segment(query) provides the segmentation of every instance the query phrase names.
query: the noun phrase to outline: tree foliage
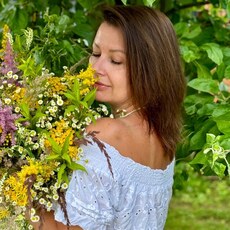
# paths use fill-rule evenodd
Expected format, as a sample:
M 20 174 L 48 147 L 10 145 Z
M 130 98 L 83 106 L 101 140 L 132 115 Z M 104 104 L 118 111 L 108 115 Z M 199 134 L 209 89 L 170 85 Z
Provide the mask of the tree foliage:
M 85 64 L 90 53 L 90 47 L 97 27 L 101 20 L 100 9 L 103 5 L 110 4 L 144 4 L 161 10 L 170 18 L 174 25 L 179 41 L 184 72 L 188 83 L 187 94 L 184 103 L 184 118 L 183 141 L 178 145 L 177 162 L 186 162 L 206 175 L 216 175 L 223 177 L 230 174 L 230 102 L 230 0 L 213 0 L 209 1 L 189 0 L 178 1 L 172 0 L 122 0 L 118 1 L 110 0 L 81 0 L 77 1 L 69 0 L 46 1 L 40 0 L 35 1 L 17 0 L 0 0 L 0 28 L 7 24 L 11 30 L 14 38 L 14 49 L 17 54 L 17 58 L 22 64 L 21 69 L 33 75 L 42 69 L 38 68 L 44 65 L 58 75 L 62 70 L 62 66 L 72 66 L 73 71 L 80 65 Z

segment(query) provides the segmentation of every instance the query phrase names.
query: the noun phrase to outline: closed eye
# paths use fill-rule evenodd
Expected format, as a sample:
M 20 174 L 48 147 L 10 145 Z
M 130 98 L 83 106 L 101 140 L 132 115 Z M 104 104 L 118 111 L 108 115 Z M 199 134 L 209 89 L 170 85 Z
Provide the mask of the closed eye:
M 102 55 L 99 53 L 92 53 L 91 56 L 96 57 L 100 57 Z
M 123 62 L 120 62 L 112 60 L 111 62 L 114 64 L 119 65 Z

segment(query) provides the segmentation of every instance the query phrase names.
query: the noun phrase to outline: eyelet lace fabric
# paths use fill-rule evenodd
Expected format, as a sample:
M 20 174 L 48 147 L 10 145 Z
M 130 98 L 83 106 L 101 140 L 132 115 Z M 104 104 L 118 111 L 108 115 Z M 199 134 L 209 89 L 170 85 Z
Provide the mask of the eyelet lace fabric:
M 85 230 L 163 230 L 168 212 L 168 207 L 172 194 L 173 177 L 175 160 L 170 163 L 165 170 L 157 169 L 152 169 L 146 166 L 140 164 L 127 157 L 122 156 L 115 148 L 104 142 L 101 142 L 106 146 L 106 150 L 109 155 L 114 177 L 112 175 L 108 167 L 107 159 L 96 143 L 91 140 L 92 144 L 86 146 L 82 145 L 84 152 L 84 156 L 80 163 L 86 167 L 87 173 L 79 170 L 73 172 L 69 186 L 66 194 L 66 198 L 68 217 L 72 226 L 77 225 L 81 227 Z M 54 205 L 55 215 L 55 219 L 60 222 L 66 224 L 63 212 L 58 204 Z

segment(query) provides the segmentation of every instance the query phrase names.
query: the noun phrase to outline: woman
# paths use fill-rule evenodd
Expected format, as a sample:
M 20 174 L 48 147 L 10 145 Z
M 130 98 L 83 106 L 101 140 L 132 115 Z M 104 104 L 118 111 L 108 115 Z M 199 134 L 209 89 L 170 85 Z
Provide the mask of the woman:
M 168 207 L 172 192 L 174 163 L 175 159 L 175 149 L 180 137 L 181 117 L 181 105 L 183 100 L 185 88 L 184 78 L 181 69 L 179 52 L 176 37 L 171 23 L 165 15 L 151 8 L 140 6 L 118 6 L 109 8 L 104 11 L 104 20 L 101 24 L 96 34 L 93 45 L 93 50 L 90 60 L 99 80 L 95 85 L 97 89 L 96 100 L 110 104 L 115 118 L 102 118 L 87 128 L 87 132 L 97 131 L 96 138 L 100 140 L 109 156 L 110 168 L 106 158 L 97 143 L 91 139 L 91 144 L 84 146 L 85 158 L 89 161 L 85 166 L 88 172 L 74 171 L 66 196 L 68 218 L 70 225 L 69 229 L 83 229 L 92 230 L 107 229 L 137 230 L 151 229 L 160 230 L 164 228 Z M 67 222 L 60 207 L 55 207 L 55 222 L 51 212 L 46 215 L 43 224 L 44 229 L 66 229 Z

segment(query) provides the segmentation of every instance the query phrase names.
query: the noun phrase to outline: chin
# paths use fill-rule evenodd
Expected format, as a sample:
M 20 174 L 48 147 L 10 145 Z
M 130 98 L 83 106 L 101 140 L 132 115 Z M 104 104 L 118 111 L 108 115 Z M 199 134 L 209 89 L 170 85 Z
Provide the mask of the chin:
M 104 94 L 103 96 L 102 94 L 97 92 L 96 95 L 95 99 L 97 100 L 95 101 L 102 102 L 109 102 L 108 97 L 107 98 Z
M 99 97 L 96 96 L 95 100 L 99 102 L 103 102 L 102 103 L 104 102 L 107 103 L 108 102 L 105 98 Z

